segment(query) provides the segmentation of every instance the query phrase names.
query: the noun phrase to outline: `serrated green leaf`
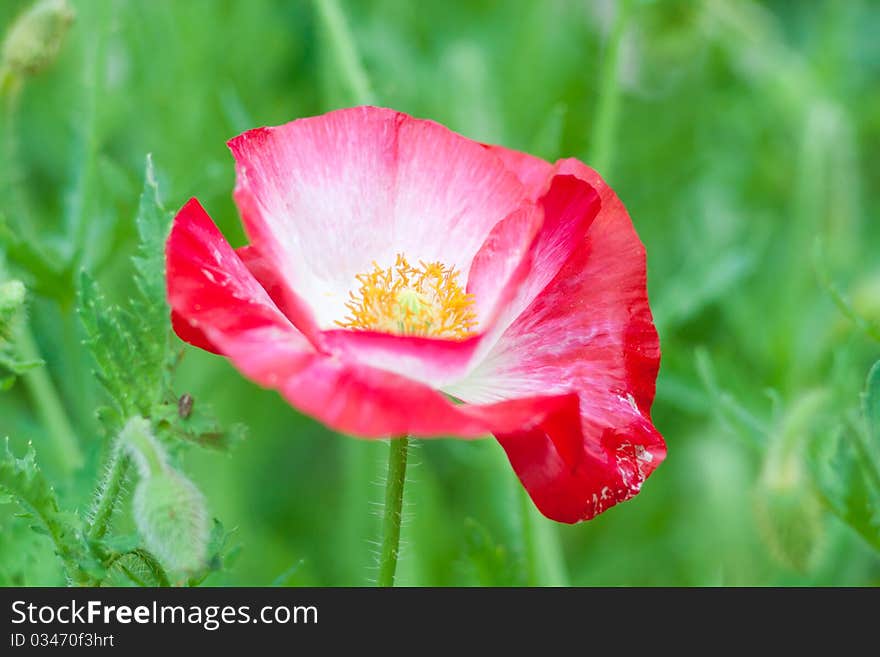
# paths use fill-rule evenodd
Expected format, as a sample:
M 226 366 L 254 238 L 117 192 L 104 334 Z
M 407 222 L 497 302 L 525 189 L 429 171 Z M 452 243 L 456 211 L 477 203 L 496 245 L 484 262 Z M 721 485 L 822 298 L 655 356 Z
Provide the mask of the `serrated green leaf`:
M 880 551 L 880 470 L 877 466 L 877 454 L 880 443 L 870 439 L 873 430 L 870 415 L 875 411 L 877 376 L 877 366 L 869 374 L 863 398 L 863 407 L 868 428 L 864 436 L 862 426 L 841 426 L 831 440 L 817 441 L 810 451 L 810 461 L 817 487 L 828 508 L 876 549 Z
M 170 583 L 167 575 L 158 560 L 149 552 L 142 548 L 135 548 L 111 557 L 106 579 L 101 585 L 112 586 L 129 586 L 133 584 L 144 587 L 169 587 Z
M 140 239 L 137 256 L 133 257 L 135 292 L 124 307 L 109 303 L 97 282 L 86 271 L 81 274 L 79 290 L 79 312 L 89 346 L 97 366 L 96 375 L 119 411 L 116 417 L 104 415 L 114 423 L 133 415 L 148 415 L 154 406 L 167 395 L 169 373 L 170 331 L 169 315 L 165 295 L 164 268 L 164 243 L 169 225 L 169 215 L 160 205 L 152 162 L 148 157 L 144 187 L 135 221 Z
M 138 253 L 133 259 L 137 274 L 136 283 L 141 293 L 150 304 L 151 309 L 161 310 L 164 317 L 166 307 L 165 290 L 164 244 L 170 228 L 170 214 L 164 210 L 159 199 L 159 192 L 151 157 L 147 156 L 144 186 L 141 196 L 136 221 L 139 238 Z
M 75 515 L 60 511 L 57 499 L 52 489 L 37 465 L 34 451 L 32 445 L 23 458 L 17 458 L 12 454 L 7 438 L 4 451 L 0 458 L 0 487 L 20 505 L 28 517 L 37 521 L 40 531 L 46 533 L 53 541 L 57 553 L 62 560 L 72 581 L 82 583 L 90 580 L 93 571 L 100 569 L 91 557 L 83 539 L 79 520 Z

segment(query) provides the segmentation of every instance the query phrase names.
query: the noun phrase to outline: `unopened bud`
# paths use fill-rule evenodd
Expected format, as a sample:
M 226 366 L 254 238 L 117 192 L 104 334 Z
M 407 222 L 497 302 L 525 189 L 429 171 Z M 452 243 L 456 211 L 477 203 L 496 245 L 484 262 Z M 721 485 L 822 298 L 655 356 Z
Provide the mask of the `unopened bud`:
M 203 566 L 206 560 L 210 529 L 203 495 L 193 483 L 173 468 L 168 468 L 163 472 L 140 480 L 134 493 L 133 508 L 136 524 L 147 548 L 157 556 L 161 562 L 172 570 L 180 572 L 193 572 Z
M 821 506 L 812 491 L 801 463 L 793 461 L 779 468 L 764 469 L 756 490 L 756 516 L 759 529 L 772 556 L 783 565 L 802 573 L 808 572 L 813 564 L 824 534 L 824 526 Z
M 197 487 L 181 473 L 169 465 L 165 450 L 154 435 L 149 421 L 141 417 L 133 417 L 120 434 L 120 446 L 127 451 L 137 467 L 140 476 L 133 498 L 133 514 L 137 528 L 146 546 L 169 569 L 180 572 L 194 572 L 205 563 L 210 532 L 205 499 Z
M 822 509 L 807 473 L 805 462 L 805 448 L 810 432 L 825 404 L 826 394 L 818 391 L 805 394 L 795 403 L 785 417 L 778 431 L 770 436 L 763 468 L 756 487 L 755 509 L 758 526 L 770 552 L 781 564 L 800 572 L 809 572 L 824 538 L 824 521 Z
M 39 0 L 14 21 L 5 38 L 2 51 L 2 68 L 18 75 L 34 75 L 40 73 L 55 61 L 69 27 L 74 18 L 74 13 L 67 0 Z

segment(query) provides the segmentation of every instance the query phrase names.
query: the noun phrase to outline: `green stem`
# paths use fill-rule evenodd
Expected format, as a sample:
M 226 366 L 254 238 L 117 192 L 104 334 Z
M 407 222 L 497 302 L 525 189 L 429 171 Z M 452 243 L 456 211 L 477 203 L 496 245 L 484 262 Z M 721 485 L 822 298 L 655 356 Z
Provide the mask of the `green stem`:
M 603 177 L 608 178 L 612 163 L 613 144 L 619 111 L 619 68 L 621 53 L 621 45 L 629 17 L 630 0 L 620 0 L 617 4 L 617 12 L 609 35 L 600 73 L 599 95 L 592 139 L 592 152 L 591 163 Z
M 406 476 L 407 456 L 409 439 L 404 436 L 390 441 L 385 493 L 384 515 L 382 527 L 382 541 L 379 564 L 379 572 L 376 586 L 385 587 L 393 586 L 399 551 L 404 485 Z
M 22 378 L 53 444 L 54 449 L 60 458 L 60 464 L 64 472 L 69 474 L 82 467 L 84 460 L 77 438 L 57 392 L 45 368 L 37 367 L 26 372 Z M 22 359 L 29 361 L 41 361 L 38 348 L 28 326 L 23 326 L 19 335 L 19 346 Z
M 526 586 L 533 587 L 538 586 L 537 554 L 534 536 L 534 530 L 531 516 L 533 503 L 518 479 L 514 476 L 514 484 L 517 489 L 516 494 L 519 501 L 520 532 L 526 579 Z
M 519 494 L 521 502 L 519 506 L 523 548 L 526 570 L 526 582 L 528 586 L 569 586 L 570 581 L 556 523 L 547 519 L 539 512 L 523 487 L 517 479 L 516 484 L 520 490 Z
M 376 104 L 376 99 L 371 87 L 369 79 L 363 68 L 355 48 L 355 42 L 345 18 L 337 0 L 315 0 L 315 4 L 326 31 L 336 62 L 336 67 L 341 74 L 354 101 L 359 104 L 370 105 Z
M 87 535 L 88 539 L 93 542 L 101 539 L 107 532 L 127 475 L 130 464 L 130 459 L 121 446 L 115 444 L 105 475 L 102 479 L 96 492 L 93 510 Z

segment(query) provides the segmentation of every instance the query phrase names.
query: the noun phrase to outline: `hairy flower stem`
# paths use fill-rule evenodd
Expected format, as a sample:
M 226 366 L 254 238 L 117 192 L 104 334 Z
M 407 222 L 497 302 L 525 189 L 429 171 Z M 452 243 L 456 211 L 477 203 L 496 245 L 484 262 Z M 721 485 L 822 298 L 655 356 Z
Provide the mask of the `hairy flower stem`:
M 592 151 L 590 164 L 607 179 L 610 174 L 612 162 L 613 145 L 618 119 L 620 90 L 619 85 L 619 72 L 622 40 L 626 30 L 630 9 L 630 0 L 621 0 L 617 3 L 616 15 L 609 34 L 601 68 L 599 94 L 592 138 Z
M 119 444 L 115 444 L 112 448 L 110 459 L 107 465 L 105 475 L 100 482 L 94 496 L 94 505 L 87 534 L 88 540 L 93 541 L 100 540 L 107 533 L 113 513 L 116 508 L 130 465 L 130 458 Z
M 379 571 L 377 581 L 377 587 L 393 587 L 398 558 L 402 517 L 403 496 L 406 471 L 409 439 L 405 436 L 390 441 L 385 493 L 384 513 L 382 527 L 382 542 L 379 560 Z
M 75 433 L 50 377 L 44 367 L 37 367 L 25 373 L 22 378 L 42 421 L 60 461 L 59 465 L 67 475 L 83 466 L 84 459 Z M 37 361 L 41 360 L 37 346 L 28 326 L 23 325 L 18 338 L 20 353 L 23 359 Z

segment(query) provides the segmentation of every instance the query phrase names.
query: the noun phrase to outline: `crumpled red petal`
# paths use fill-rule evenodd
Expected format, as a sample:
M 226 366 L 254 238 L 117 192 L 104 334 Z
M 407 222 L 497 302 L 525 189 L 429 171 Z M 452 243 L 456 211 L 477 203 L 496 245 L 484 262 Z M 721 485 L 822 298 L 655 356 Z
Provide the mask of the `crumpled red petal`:
M 645 251 L 621 202 L 595 172 L 575 160 L 565 160 L 554 166 L 527 155 L 492 146 L 492 150 L 517 172 L 531 195 L 539 195 L 552 175 L 571 174 L 587 182 L 599 192 L 603 207 L 592 222 L 564 222 L 549 228 L 544 247 L 537 247 L 547 255 L 544 265 L 534 271 L 544 279 L 524 286 L 527 295 L 536 292 L 472 374 L 450 390 L 465 401 L 478 402 L 575 391 L 579 397 L 579 417 L 553 417 L 555 423 L 511 433 L 494 432 L 519 476 L 540 510 L 549 517 L 568 522 L 587 519 L 638 492 L 643 482 L 666 456 L 665 442 L 649 420 L 661 350 L 647 301 Z M 555 448 L 557 433 L 569 434 L 576 424 L 583 438 L 579 467 L 571 469 Z M 571 246 L 570 250 L 546 247 L 549 243 Z

